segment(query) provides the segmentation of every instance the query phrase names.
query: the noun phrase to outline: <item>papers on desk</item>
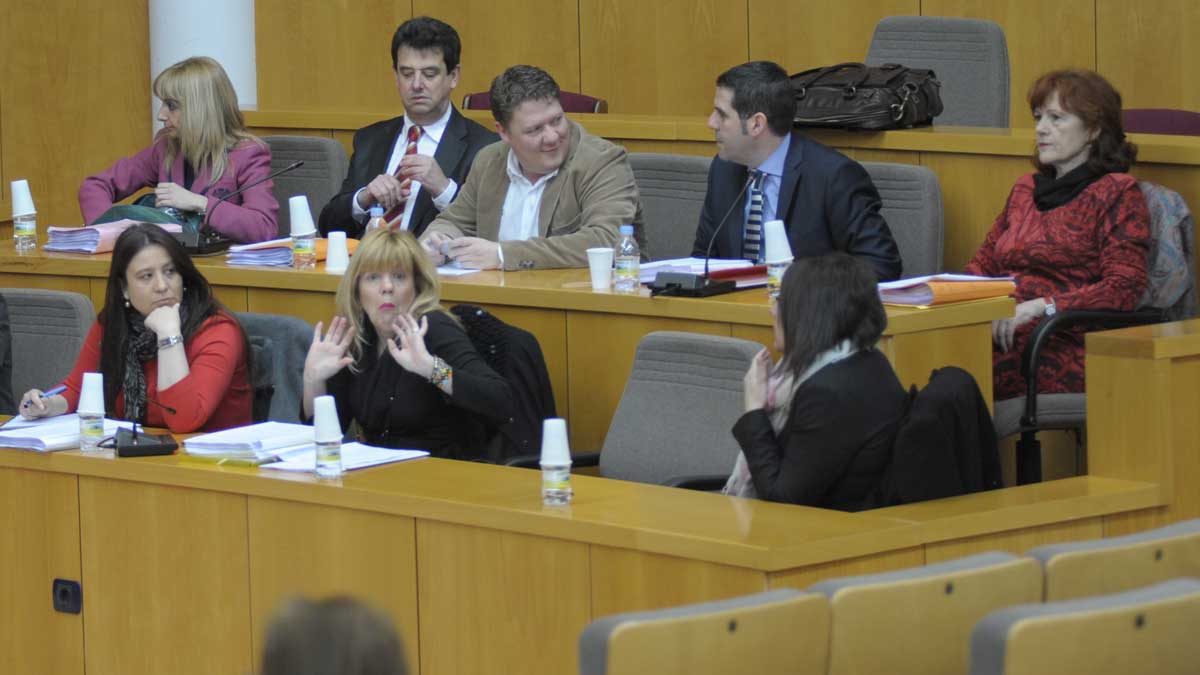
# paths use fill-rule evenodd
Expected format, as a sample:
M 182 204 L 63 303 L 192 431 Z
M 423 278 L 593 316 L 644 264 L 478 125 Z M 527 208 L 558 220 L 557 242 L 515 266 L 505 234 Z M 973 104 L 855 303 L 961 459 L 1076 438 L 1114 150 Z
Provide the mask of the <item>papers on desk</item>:
M 52 226 L 47 229 L 48 240 L 43 249 L 49 251 L 82 253 L 93 254 L 111 252 L 120 233 L 138 221 L 123 219 L 116 221 L 83 227 L 66 227 Z M 158 224 L 161 228 L 170 233 L 182 233 L 182 227 L 177 224 Z
M 703 258 L 690 257 L 686 258 L 662 260 L 640 264 L 640 283 L 648 283 L 653 282 L 659 271 L 698 274 L 703 274 L 705 269 L 705 262 Z M 754 266 L 752 262 L 744 259 L 709 259 L 709 272 L 713 272 Z
M 260 458 L 278 455 L 280 451 L 293 449 L 314 443 L 313 427 L 301 424 L 276 422 L 271 421 L 242 427 L 234 428 L 190 438 L 183 441 L 185 453 L 198 456 L 231 457 L 247 457 Z
M 77 449 L 80 444 L 80 423 L 77 414 L 68 414 L 60 416 L 27 420 L 21 417 L 15 417 L 0 428 L 0 447 L 25 449 L 43 452 L 72 449 Z M 110 436 L 116 433 L 119 423 L 113 420 L 104 419 L 104 436 Z
M 881 299 L 884 303 L 925 307 L 969 300 L 1010 296 L 1015 290 L 1015 284 L 1012 277 L 984 277 L 960 274 L 940 274 L 880 283 L 878 286 Z
M 363 468 L 413 459 L 428 456 L 429 452 L 418 450 L 400 450 L 374 447 L 355 442 L 342 444 L 342 462 L 345 472 Z M 314 445 L 303 447 L 280 453 L 279 461 L 262 465 L 262 468 L 290 471 L 311 472 L 315 471 L 316 455 Z
M 293 258 L 291 238 L 287 237 L 254 244 L 231 246 L 227 254 L 227 262 L 231 265 L 252 265 L 286 267 L 292 266 Z
M 459 266 L 457 262 L 452 262 L 448 264 L 437 267 L 437 274 L 445 276 L 462 276 L 472 274 L 481 271 L 477 269 L 465 268 Z

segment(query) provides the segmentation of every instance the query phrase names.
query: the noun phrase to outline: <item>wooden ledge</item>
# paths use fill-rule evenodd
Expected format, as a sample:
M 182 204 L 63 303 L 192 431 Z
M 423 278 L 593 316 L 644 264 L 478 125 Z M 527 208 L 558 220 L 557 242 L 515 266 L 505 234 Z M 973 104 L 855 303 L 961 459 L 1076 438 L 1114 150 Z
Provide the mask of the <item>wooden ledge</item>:
M 1200 318 L 1183 321 L 1134 327 L 1107 331 L 1088 333 L 1086 337 L 1086 352 L 1090 355 L 1151 359 L 1168 359 L 1200 355 Z

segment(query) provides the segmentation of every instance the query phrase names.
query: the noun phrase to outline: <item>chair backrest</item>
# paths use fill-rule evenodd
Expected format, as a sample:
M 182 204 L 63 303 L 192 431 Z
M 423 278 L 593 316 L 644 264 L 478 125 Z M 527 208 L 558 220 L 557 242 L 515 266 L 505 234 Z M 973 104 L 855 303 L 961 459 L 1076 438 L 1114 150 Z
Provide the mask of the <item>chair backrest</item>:
M 743 411 L 743 378 L 754 356 L 763 346 L 747 340 L 679 332 L 653 332 L 643 337 L 638 346 L 630 375 L 606 436 L 599 461 L 600 471 L 605 477 L 659 484 L 675 477 L 690 475 L 727 475 L 732 471 L 739 448 L 730 431 Z
M 1153 586 L 1123 593 L 1068 601 L 1010 607 L 986 616 L 974 629 L 970 639 L 971 675 L 1093 675 L 1104 673 L 1154 673 L 1158 675 L 1180 675 L 1196 673 L 1200 663 L 1200 641 L 1196 637 L 1200 619 L 1200 581 L 1193 579 L 1177 579 Z
M 255 392 L 255 414 L 260 414 L 260 399 L 266 391 L 266 387 L 272 388 L 267 419 L 285 422 L 300 422 L 303 366 L 313 335 L 313 327 L 301 319 L 282 315 L 240 312 L 234 314 L 245 331 L 257 359 L 264 348 L 270 352 L 269 362 L 256 367 L 252 375 Z
M 1009 59 L 1004 31 L 992 21 L 928 16 L 894 16 L 882 19 L 876 26 L 865 62 L 870 65 L 897 63 L 910 67 L 933 69 L 941 85 L 940 95 L 944 104 L 944 112 L 935 119 L 934 124 L 991 127 L 1009 127 L 1010 87 Z
M 1140 133 L 1200 136 L 1200 112 L 1170 109 L 1127 109 L 1122 111 L 1124 131 L 1128 133 Z
M 574 92 L 560 91 L 559 100 L 565 113 L 608 113 L 608 105 L 606 100 Z M 490 110 L 490 91 L 485 91 L 465 95 L 462 104 L 463 110 Z
M 275 386 L 274 361 L 274 340 L 261 335 L 247 337 L 252 353 L 252 371 L 250 375 L 250 381 L 253 392 L 252 407 L 252 422 L 257 423 L 269 420 L 271 403 L 274 397 Z
M 1165 310 L 1165 319 L 1171 321 L 1191 318 L 1197 314 L 1197 294 L 1194 273 L 1194 236 L 1195 222 L 1186 203 L 1179 194 L 1161 185 L 1143 181 L 1138 184 L 1145 196 L 1151 219 L 1151 248 L 1148 258 L 1149 283 L 1141 302 L 1140 307 L 1153 307 Z
M 304 160 L 304 165 L 274 179 L 273 193 L 280 206 L 277 220 L 279 236 L 284 238 L 290 234 L 290 214 L 287 203 L 291 196 L 306 195 L 314 221 L 328 201 L 337 194 L 347 173 L 348 161 L 345 150 L 339 142 L 329 138 L 305 136 L 266 136 L 262 139 L 269 145 L 272 157 L 271 166 L 272 171 L 281 169 L 298 160 Z
M 12 384 L 14 396 L 18 398 L 31 388 L 47 389 L 62 381 L 74 366 L 88 332 L 97 317 L 91 302 L 85 295 L 70 292 L 33 289 L 0 288 L 7 303 L 11 328 L 13 361 Z
M 1035 561 L 1003 553 L 986 553 L 952 561 L 888 573 L 840 578 L 820 582 L 807 590 L 829 596 L 832 608 L 831 641 L 829 675 L 864 673 L 888 673 L 892 675 L 960 675 L 969 664 L 968 641 L 972 627 L 986 615 L 1002 607 L 1041 600 L 1041 573 Z
M 1059 601 L 1125 591 L 1179 577 L 1200 577 L 1200 518 L 1126 536 L 1042 546 L 1028 551 L 1028 555 L 1042 563 L 1045 577 L 1045 601 Z
M 633 171 L 644 213 L 646 246 L 655 260 L 690 257 L 692 250 L 707 188 L 707 177 L 712 157 L 648 153 L 630 153 L 628 157 Z
M 881 213 L 888 225 L 898 246 L 906 277 L 934 274 L 942 271 L 944 239 L 944 218 L 940 185 L 936 175 L 927 167 L 895 163 L 861 162 L 880 194 L 882 202 Z
M 737 673 L 753 673 L 757 675 L 825 675 L 829 634 L 829 605 L 823 596 L 803 593 L 792 589 L 782 589 L 723 601 L 604 617 L 589 624 L 581 635 L 579 645 L 580 675 L 695 675 Z

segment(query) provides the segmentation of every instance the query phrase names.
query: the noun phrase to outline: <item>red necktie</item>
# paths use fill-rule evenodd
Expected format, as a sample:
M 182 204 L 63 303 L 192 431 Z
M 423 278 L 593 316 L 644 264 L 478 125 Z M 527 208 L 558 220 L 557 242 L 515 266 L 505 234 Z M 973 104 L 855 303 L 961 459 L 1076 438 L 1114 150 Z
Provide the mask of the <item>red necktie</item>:
M 409 129 L 407 135 L 407 143 L 404 155 L 407 156 L 417 154 L 417 143 L 422 132 L 421 126 L 413 125 Z M 405 210 L 406 202 L 401 202 L 394 207 L 385 214 L 385 221 L 390 224 L 402 217 Z M 401 171 L 399 164 L 394 175 L 399 178 Z M 400 223 L 396 223 L 395 227 L 399 227 Z

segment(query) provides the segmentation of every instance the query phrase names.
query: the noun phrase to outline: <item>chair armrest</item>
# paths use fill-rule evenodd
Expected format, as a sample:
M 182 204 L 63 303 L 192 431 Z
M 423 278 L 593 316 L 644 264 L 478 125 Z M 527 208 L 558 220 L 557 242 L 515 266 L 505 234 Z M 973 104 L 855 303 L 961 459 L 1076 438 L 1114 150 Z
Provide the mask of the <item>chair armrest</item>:
M 679 476 L 670 478 L 662 483 L 665 486 L 692 490 L 707 491 L 715 491 L 720 490 L 724 487 L 728 480 L 728 476 L 716 475 L 691 475 L 689 476 Z
M 540 455 L 523 455 L 510 458 L 504 462 L 504 466 L 509 466 L 521 468 L 538 469 L 540 465 Z M 598 466 L 600 454 L 599 452 L 592 452 L 590 453 L 581 453 L 572 455 L 572 467 L 591 467 Z

